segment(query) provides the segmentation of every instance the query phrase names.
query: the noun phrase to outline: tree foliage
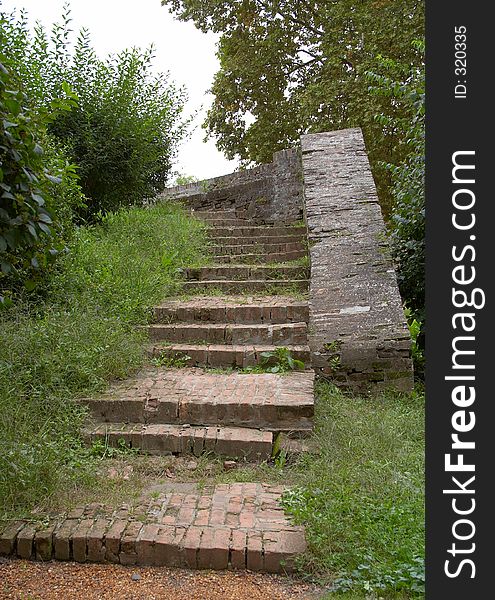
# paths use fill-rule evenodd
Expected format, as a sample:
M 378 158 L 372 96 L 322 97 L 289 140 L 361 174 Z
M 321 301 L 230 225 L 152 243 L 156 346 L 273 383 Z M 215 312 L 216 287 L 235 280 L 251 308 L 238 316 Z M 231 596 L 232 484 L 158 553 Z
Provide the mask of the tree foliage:
M 398 281 L 403 299 L 414 316 L 424 320 L 425 286 L 425 201 L 424 186 L 425 164 L 425 75 L 424 68 L 409 69 L 393 60 L 380 58 L 377 62 L 375 70 L 367 74 L 372 84 L 370 90 L 374 95 L 390 99 L 389 106 L 399 106 L 401 111 L 390 110 L 377 116 L 377 121 L 383 129 L 385 136 L 401 140 L 403 160 L 397 163 L 388 163 L 384 166 L 391 173 L 392 181 L 393 212 L 389 224 L 389 229 L 391 246 L 398 270 Z M 416 41 L 413 45 L 419 56 L 424 56 L 424 41 Z M 394 116 L 393 112 L 401 114 L 399 118 Z
M 92 219 L 96 214 L 115 210 L 121 206 L 139 203 L 155 195 L 165 187 L 178 144 L 185 133 L 185 123 L 180 119 L 185 100 L 185 90 L 176 88 L 166 73 L 153 73 L 153 47 L 143 51 L 136 48 L 125 50 L 104 60 L 98 57 L 92 47 L 88 31 L 82 29 L 73 43 L 70 10 L 66 4 L 61 22 L 53 25 L 50 35 L 40 24 L 36 25 L 32 35 L 25 14 L 16 19 L 12 15 L 8 20 L 7 50 L 15 62 L 29 94 L 38 108 L 67 97 L 69 91 L 77 98 L 77 104 L 69 111 L 60 114 L 47 125 L 50 134 L 67 146 L 70 155 L 77 165 L 81 186 L 87 198 L 87 205 L 81 216 Z
M 272 153 L 297 142 L 301 133 L 331 130 L 359 126 L 363 129 L 370 157 L 385 209 L 389 208 L 386 199 L 389 180 L 386 173 L 379 168 L 379 161 L 397 162 L 395 140 L 383 136 L 373 116 L 382 111 L 383 98 L 369 95 L 365 72 L 371 69 L 377 55 L 381 54 L 408 66 L 417 65 L 418 56 L 411 47 L 411 41 L 422 36 L 424 24 L 424 4 L 421 0 L 233 0 L 161 0 L 182 20 L 192 19 L 202 31 L 213 31 L 221 34 L 218 51 L 220 69 L 215 76 L 212 88 L 214 100 L 205 124 L 209 134 L 217 138 L 218 147 L 230 158 L 238 157 L 244 161 L 266 162 L 271 160 Z

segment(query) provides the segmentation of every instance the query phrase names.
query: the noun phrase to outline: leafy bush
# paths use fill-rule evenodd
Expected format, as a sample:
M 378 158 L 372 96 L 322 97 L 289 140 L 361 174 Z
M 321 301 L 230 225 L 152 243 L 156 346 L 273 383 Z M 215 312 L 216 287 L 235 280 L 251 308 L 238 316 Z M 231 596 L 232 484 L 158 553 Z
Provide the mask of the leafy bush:
M 8 49 L 37 106 L 41 107 L 60 98 L 66 98 L 68 89 L 77 96 L 77 105 L 67 112 L 59 113 L 49 126 L 50 133 L 68 146 L 71 158 L 77 163 L 81 186 L 88 199 L 85 208 L 78 211 L 83 218 L 93 219 L 98 215 L 143 201 L 154 196 L 165 187 L 178 144 L 185 133 L 186 126 L 180 119 L 185 100 L 184 90 L 176 88 L 166 73 L 152 74 L 153 48 L 144 51 L 134 48 L 103 60 L 97 57 L 91 46 L 88 31 L 81 30 L 71 53 L 70 9 L 66 4 L 61 23 L 53 26 L 51 36 L 38 24 L 32 36 L 24 13 L 16 20 L 11 14 L 8 18 Z
M 74 205 L 82 205 L 82 198 L 73 167 L 67 162 L 62 149 L 56 147 L 47 137 L 44 123 L 48 115 L 33 110 L 21 84 L 6 66 L 8 59 L 0 53 L 0 260 L 1 264 L 0 287 L 4 291 L 0 296 L 2 306 L 11 301 L 6 292 L 22 283 L 29 289 L 34 288 L 36 280 L 44 276 L 48 267 L 65 245 Z M 0 39 L 4 39 L 3 21 L 0 19 Z M 68 104 L 58 106 L 67 109 Z
M 411 69 L 392 60 L 379 59 L 378 68 L 381 73 L 371 72 L 367 75 L 373 84 L 370 89 L 372 93 L 390 98 L 390 112 L 376 117 L 382 126 L 385 137 L 399 134 L 404 147 L 404 160 L 398 164 L 385 164 L 392 176 L 393 210 L 389 225 L 391 247 L 397 265 L 399 287 L 405 303 L 419 320 L 424 319 L 425 285 L 425 204 L 424 187 L 425 165 L 425 92 L 424 67 Z M 397 119 L 391 110 L 400 105 L 405 112 L 405 116 Z M 424 43 L 419 41 L 414 44 L 419 56 L 424 54 Z
M 146 335 L 134 326 L 146 323 L 150 313 L 148 308 L 179 288 L 181 266 L 201 264 L 205 245 L 204 225 L 186 215 L 185 211 L 176 205 L 159 205 L 151 208 L 124 209 L 105 218 L 100 226 L 81 227 L 70 243 L 70 251 L 60 259 L 48 285 L 44 303 L 19 304 L 0 313 L 0 506 L 0 512 L 21 512 L 52 493 L 63 479 L 67 485 L 72 477 L 81 477 L 86 455 L 81 446 L 79 434 L 85 413 L 73 399 L 88 396 L 104 388 L 109 379 L 124 378 L 144 362 L 143 343 Z

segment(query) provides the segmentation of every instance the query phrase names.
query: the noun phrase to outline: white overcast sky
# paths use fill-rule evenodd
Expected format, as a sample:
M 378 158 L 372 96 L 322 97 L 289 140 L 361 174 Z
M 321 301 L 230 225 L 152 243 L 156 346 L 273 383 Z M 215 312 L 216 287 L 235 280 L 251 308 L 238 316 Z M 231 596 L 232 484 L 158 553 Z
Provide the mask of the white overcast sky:
M 211 103 L 212 97 L 206 93 L 212 82 L 213 76 L 219 66 L 215 54 L 217 37 L 214 33 L 203 34 L 190 22 L 179 22 L 170 15 L 166 7 L 162 7 L 159 0 L 72 0 L 70 4 L 73 18 L 72 27 L 76 32 L 83 26 L 90 30 L 93 47 L 101 58 L 130 46 L 146 47 L 153 43 L 156 49 L 155 70 L 170 71 L 172 79 L 180 85 L 184 84 L 188 90 L 189 100 L 186 110 L 189 114 L 202 109 L 195 121 L 196 128 L 190 139 L 182 144 L 175 169 L 187 175 L 193 175 L 200 178 L 206 178 L 233 172 L 237 167 L 237 163 L 226 159 L 216 148 L 213 141 L 203 142 L 205 132 L 200 126 L 206 110 Z M 0 7 L 5 12 L 24 7 L 28 12 L 31 24 L 37 19 L 49 28 L 54 21 L 60 20 L 64 0 L 0 0 Z

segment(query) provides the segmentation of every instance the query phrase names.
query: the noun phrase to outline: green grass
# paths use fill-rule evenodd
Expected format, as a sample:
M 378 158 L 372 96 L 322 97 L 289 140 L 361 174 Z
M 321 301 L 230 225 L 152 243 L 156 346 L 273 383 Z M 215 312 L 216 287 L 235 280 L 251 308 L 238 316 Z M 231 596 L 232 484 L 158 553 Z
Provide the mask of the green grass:
M 145 363 L 144 346 L 146 334 L 134 326 L 145 324 L 151 315 L 150 306 L 180 290 L 181 268 L 201 262 L 205 245 L 205 228 L 200 222 L 187 216 L 184 210 L 174 204 L 161 204 L 151 208 L 132 208 L 110 215 L 97 227 L 79 229 L 66 256 L 44 290 L 17 302 L 15 307 L 0 313 L 1 338 L 0 343 L 0 516 L 24 513 L 72 477 L 83 478 L 87 455 L 79 440 L 80 427 L 84 419 L 84 412 L 74 400 L 102 390 L 110 380 L 125 377 Z
M 317 404 L 316 429 L 313 441 L 319 452 L 304 453 L 297 462 L 292 478 L 293 490 L 285 496 L 284 504 L 297 523 L 305 524 L 309 551 L 301 560 L 300 569 L 326 583 L 331 582 L 336 592 L 348 592 L 347 598 L 421 598 L 424 584 L 424 417 L 423 397 L 419 394 L 403 395 L 392 393 L 373 398 L 348 397 L 329 384 L 319 383 L 317 387 Z
M 316 387 L 315 431 L 308 443 L 309 451 L 281 462 L 239 465 L 234 471 L 224 471 L 218 461 L 210 461 L 214 469 L 205 470 L 202 483 L 248 481 L 261 481 L 286 484 L 292 490 L 284 496 L 285 507 L 296 523 L 305 525 L 308 551 L 299 561 L 299 573 L 331 590 L 325 598 L 342 598 L 347 600 L 410 599 L 423 598 L 424 574 L 424 398 L 421 393 L 403 394 L 391 392 L 373 397 L 347 396 L 329 383 L 319 381 Z

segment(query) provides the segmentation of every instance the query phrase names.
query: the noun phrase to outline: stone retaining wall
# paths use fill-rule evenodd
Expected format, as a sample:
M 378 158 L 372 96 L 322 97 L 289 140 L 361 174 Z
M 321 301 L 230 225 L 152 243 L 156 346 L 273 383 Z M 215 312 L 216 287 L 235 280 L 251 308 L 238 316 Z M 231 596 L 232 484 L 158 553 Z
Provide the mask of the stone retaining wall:
M 412 362 L 410 356 L 410 338 L 402 307 L 394 270 L 385 236 L 385 228 L 360 128 L 325 133 L 304 135 L 301 140 L 305 203 L 305 215 L 307 220 L 311 262 L 309 337 L 314 370 L 318 373 L 332 376 L 338 385 L 362 391 L 372 384 L 377 388 L 394 387 L 403 390 L 411 389 L 413 382 Z
M 185 200 L 190 208 L 203 211 L 235 209 L 237 218 L 245 218 L 255 223 L 272 223 L 281 224 L 294 222 L 302 218 L 302 180 L 300 156 L 298 149 L 290 149 L 277 152 L 273 155 L 273 162 L 219 177 L 189 184 L 166 189 L 162 194 L 164 198 Z

